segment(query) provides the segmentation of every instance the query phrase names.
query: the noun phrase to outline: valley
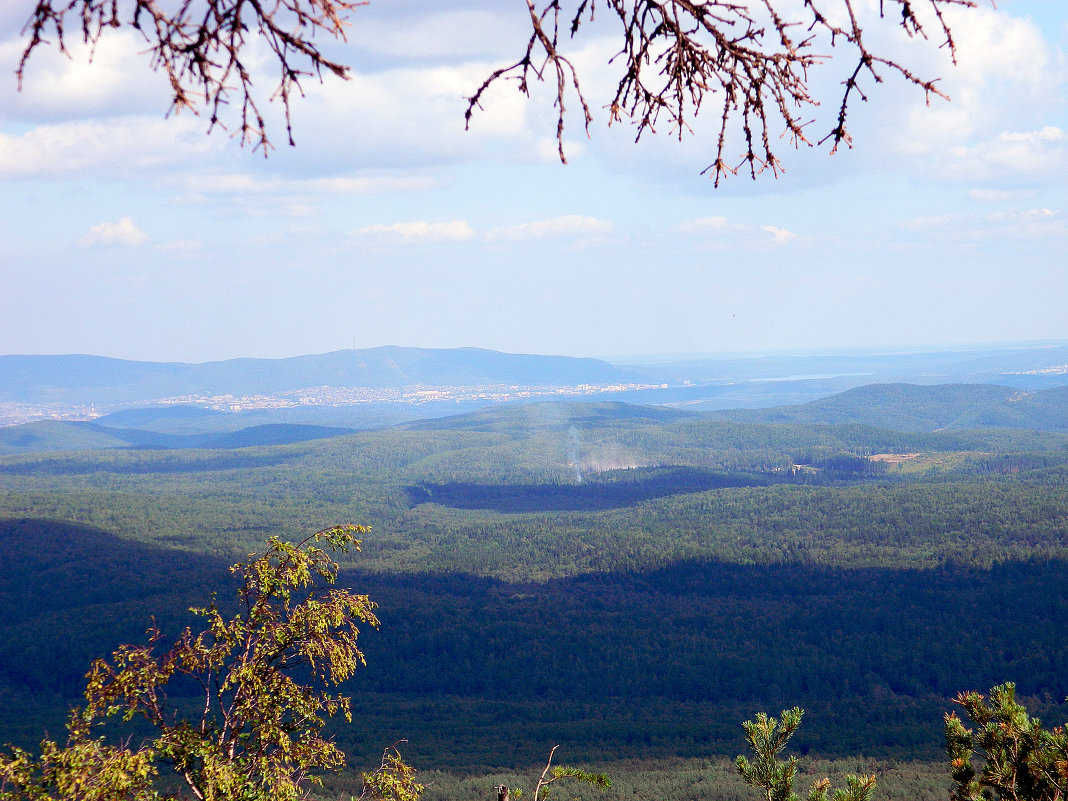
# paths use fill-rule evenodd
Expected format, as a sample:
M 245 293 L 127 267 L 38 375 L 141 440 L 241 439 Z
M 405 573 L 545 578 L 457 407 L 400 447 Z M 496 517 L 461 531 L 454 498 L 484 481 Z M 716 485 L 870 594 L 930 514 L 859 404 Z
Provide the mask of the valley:
M 369 764 L 387 743 L 406 738 L 405 756 L 424 771 L 440 770 L 443 799 L 471 775 L 495 775 L 536 764 L 557 743 L 573 762 L 614 764 L 624 782 L 671 781 L 657 772 L 665 760 L 726 760 L 743 750 L 740 721 L 798 704 L 808 711 L 796 746 L 811 759 L 873 759 L 883 765 L 924 764 L 897 797 L 934 797 L 942 745 L 941 718 L 955 692 L 1015 680 L 1029 708 L 1045 720 L 1064 719 L 1068 648 L 1063 578 L 1068 568 L 1068 430 L 1064 389 L 969 385 L 880 384 L 855 388 L 801 405 L 714 411 L 613 402 L 494 403 L 469 412 L 416 419 L 376 428 L 320 430 L 300 441 L 216 445 L 186 437 L 251 436 L 252 429 L 210 430 L 222 413 L 191 408 L 118 411 L 111 429 L 126 438 L 106 448 L 25 451 L 0 458 L 0 536 L 9 564 L 1 577 L 0 740 L 30 745 L 75 705 L 89 659 L 141 638 L 150 618 L 172 633 L 185 624 L 188 609 L 228 586 L 227 567 L 275 536 L 290 540 L 339 521 L 371 525 L 359 553 L 342 560 L 342 581 L 380 603 L 381 632 L 363 632 L 367 664 L 344 688 L 352 695 L 355 724 L 330 730 L 355 766 Z M 698 787 L 684 798 L 721 797 Z

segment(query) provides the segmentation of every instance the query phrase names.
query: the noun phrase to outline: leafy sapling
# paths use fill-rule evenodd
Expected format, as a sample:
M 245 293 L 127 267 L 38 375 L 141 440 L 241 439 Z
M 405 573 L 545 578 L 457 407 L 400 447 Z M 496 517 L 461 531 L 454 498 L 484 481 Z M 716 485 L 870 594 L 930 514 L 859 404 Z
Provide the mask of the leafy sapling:
M 120 647 L 109 660 L 95 660 L 88 674 L 84 709 L 71 714 L 65 747 L 46 739 L 38 757 L 14 748 L 0 755 L 0 801 L 63 799 L 83 801 L 158 801 L 160 769 L 169 765 L 199 801 L 295 801 L 306 797 L 308 785 L 321 784 L 320 772 L 342 767 L 345 754 L 322 732 L 327 718 L 339 714 L 351 721 L 348 698 L 330 691 L 365 663 L 357 642 L 360 624 L 377 627 L 376 605 L 366 597 L 333 586 L 340 566 L 320 543 L 334 552 L 358 549 L 362 526 L 343 525 L 321 530 L 294 545 L 271 537 L 264 552 L 230 568 L 240 581 L 237 614 L 226 616 L 216 603 L 192 611 L 207 622 L 198 634 L 187 628 L 168 649 L 160 651 L 162 632 L 153 625 L 146 645 Z M 377 800 L 415 801 L 421 789 L 394 747 L 368 781 Z M 100 735 L 103 724 L 117 716 L 126 721 L 141 717 L 155 734 L 134 749 L 131 736 L 116 746 Z M 178 678 L 187 698 L 175 699 L 167 694 Z
M 611 788 L 610 778 L 604 773 L 591 773 L 577 768 L 565 766 L 552 766 L 553 755 L 560 746 L 556 745 L 551 749 L 546 765 L 534 786 L 532 801 L 545 801 L 549 796 L 549 788 L 551 784 L 561 780 L 571 780 L 586 784 L 603 789 Z M 520 787 L 512 790 L 502 785 L 497 787 L 499 801 L 519 801 L 525 795 Z
M 762 712 L 757 714 L 755 721 L 746 721 L 742 724 L 753 755 L 752 763 L 744 756 L 738 756 L 736 762 L 737 769 L 747 784 L 761 788 L 766 801 L 800 801 L 794 790 L 798 761 L 793 755 L 785 762 L 779 761 L 779 756 L 799 726 L 804 713 L 802 709 L 796 707 L 782 712 L 780 721 Z M 876 781 L 874 775 L 863 777 L 848 775 L 846 790 L 835 789 L 831 795 L 830 780 L 826 778 L 815 780 L 806 799 L 814 801 L 871 801 Z

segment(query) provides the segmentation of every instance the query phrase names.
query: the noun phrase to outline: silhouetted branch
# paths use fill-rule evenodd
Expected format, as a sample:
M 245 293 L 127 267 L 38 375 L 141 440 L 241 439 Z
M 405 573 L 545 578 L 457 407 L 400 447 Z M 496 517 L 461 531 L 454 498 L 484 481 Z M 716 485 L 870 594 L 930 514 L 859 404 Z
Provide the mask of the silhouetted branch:
M 67 15 L 77 19 L 80 39 L 94 50 L 106 29 L 132 27 L 147 41 L 153 67 L 167 74 L 172 94 L 171 111 L 186 109 L 209 116 L 209 131 L 216 126 L 227 127 L 223 120 L 225 108 L 234 97 L 238 120 L 234 133 L 244 142 L 266 150 L 271 146 L 265 120 L 253 88 L 247 50 L 253 40 L 265 44 L 278 70 L 278 81 L 269 99 L 279 98 L 283 107 L 288 141 L 293 144 L 289 107 L 295 91 L 301 93 L 300 79 L 309 76 L 322 77 L 323 70 L 346 79 L 350 68 L 325 57 L 313 40 L 319 31 L 344 40 L 347 14 L 367 3 L 356 0 L 182 0 L 172 12 L 152 0 L 39 0 L 22 34 L 30 36 L 17 69 L 20 90 L 29 58 L 41 44 L 50 44 L 52 35 L 59 50 L 67 55 Z
M 783 136 L 795 146 L 813 144 L 806 135 L 807 113 L 820 102 L 809 93 L 809 69 L 830 58 L 813 50 L 816 42 L 829 39 L 830 47 L 851 50 L 856 63 L 844 83 L 836 124 L 818 143 L 832 142 L 832 151 L 852 141 L 846 127 L 847 108 L 854 98 L 867 99 L 859 83 L 864 76 L 879 84 L 886 71 L 932 95 L 944 96 L 933 79 L 919 77 L 895 58 L 872 51 L 859 24 L 853 0 L 826 0 L 848 23 L 836 25 L 814 0 L 807 0 L 788 18 L 773 0 L 602 0 L 602 6 L 622 24 L 622 45 L 612 60 L 621 62 L 623 73 L 608 104 L 609 124 L 627 119 L 636 127 L 636 139 L 664 124 L 676 137 L 690 131 L 705 102 L 718 103 L 719 126 L 714 160 L 703 170 L 717 182 L 743 168 L 753 177 L 767 169 L 777 176 L 782 169 L 771 140 Z M 572 61 L 563 53 L 559 33 L 562 19 L 572 39 L 594 17 L 598 0 L 582 0 L 575 5 L 563 0 L 549 0 L 540 8 L 527 0 L 532 29 L 522 59 L 493 72 L 468 100 L 468 123 L 487 89 L 500 80 L 517 80 L 519 90 L 529 96 L 531 79 L 556 81 L 557 141 L 561 160 L 565 160 L 563 142 L 565 95 L 572 89 L 581 105 L 587 132 L 592 117 Z M 955 56 L 955 44 L 943 12 L 950 6 L 974 7 L 973 0 L 881 0 L 880 18 L 892 7 L 901 15 L 899 24 L 910 37 L 928 37 L 915 11 L 916 2 L 931 10 L 945 44 Z M 745 146 L 737 162 L 726 157 L 732 120 L 738 124 Z

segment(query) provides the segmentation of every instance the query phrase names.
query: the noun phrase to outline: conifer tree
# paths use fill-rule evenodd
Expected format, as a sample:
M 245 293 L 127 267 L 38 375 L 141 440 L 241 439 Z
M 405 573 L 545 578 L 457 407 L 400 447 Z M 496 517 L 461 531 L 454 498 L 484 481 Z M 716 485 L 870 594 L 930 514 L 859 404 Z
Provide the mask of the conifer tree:
M 991 689 L 989 699 L 975 691 L 959 693 L 955 700 L 976 728 L 968 728 L 955 712 L 945 715 L 945 734 L 954 785 L 952 798 L 956 801 L 979 801 L 992 798 L 1016 801 L 1062 801 L 1068 797 L 1068 736 L 1063 725 L 1048 731 L 1043 728 L 1039 719 L 1029 716 L 1026 709 L 1015 700 L 1015 684 L 1006 682 Z M 972 759 L 980 760 L 978 770 Z
M 785 762 L 780 762 L 779 757 L 792 735 L 797 731 L 804 713 L 802 709 L 796 707 L 782 712 L 780 721 L 762 712 L 757 714 L 755 721 L 746 721 L 742 724 L 754 758 L 751 763 L 745 756 L 738 756 L 735 765 L 746 783 L 763 789 L 765 801 L 800 801 L 794 790 L 798 761 L 793 755 Z M 846 789 L 835 789 L 831 796 L 830 780 L 825 778 L 813 782 L 807 797 L 808 801 L 827 801 L 828 797 L 836 801 L 870 801 L 876 783 L 874 775 L 863 777 L 848 775 Z

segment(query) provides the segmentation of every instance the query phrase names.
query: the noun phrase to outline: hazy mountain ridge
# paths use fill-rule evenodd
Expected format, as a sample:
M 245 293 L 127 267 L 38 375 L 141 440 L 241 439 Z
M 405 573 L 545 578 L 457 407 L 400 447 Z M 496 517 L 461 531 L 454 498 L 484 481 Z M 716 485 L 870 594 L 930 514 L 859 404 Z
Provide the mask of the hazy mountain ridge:
M 187 395 L 267 394 L 320 386 L 384 388 L 388 387 L 507 384 L 556 386 L 589 383 L 648 381 L 648 377 L 634 369 L 617 367 L 599 359 L 503 353 L 477 348 L 443 349 L 384 347 L 277 359 L 235 359 L 197 364 L 135 361 L 84 355 L 40 356 L 0 356 L 0 402 L 58 402 L 116 404 Z
M 1038 344 L 895 352 L 860 352 L 848 351 L 769 354 L 652 361 L 628 366 L 593 358 L 504 353 L 480 348 L 441 349 L 387 346 L 274 359 L 240 358 L 200 363 L 137 361 L 90 355 L 0 355 L 0 402 L 67 403 L 115 405 L 188 395 L 247 395 L 279 393 L 322 386 L 376 388 L 512 385 L 531 386 L 572 386 L 581 384 L 672 383 L 671 394 L 664 401 L 694 401 L 693 382 L 723 387 L 751 382 L 831 382 L 821 394 L 869 383 L 988 383 L 1034 389 L 1064 384 L 1068 375 L 1068 343 Z M 656 402 L 644 388 L 642 396 L 623 398 L 635 402 Z
M 504 430 L 520 427 L 577 427 L 628 426 L 707 418 L 747 423 L 854 424 L 907 432 L 929 432 L 944 429 L 1006 428 L 1068 432 L 1068 348 L 1059 344 L 904 353 L 853 352 L 788 354 L 667 362 L 625 368 L 595 359 L 502 353 L 478 348 L 440 349 L 386 347 L 277 359 L 237 359 L 199 364 L 140 362 L 92 356 L 0 356 L 0 402 L 29 413 L 6 411 L 8 425 L 0 428 L 0 455 L 108 448 L 231 448 L 292 443 L 403 423 L 411 430 Z M 90 405 L 117 410 L 94 419 Z M 897 374 L 909 375 L 909 382 L 879 380 Z M 946 374 L 964 378 L 957 383 L 939 382 Z M 157 403 L 147 408 L 124 408 L 138 403 Z

